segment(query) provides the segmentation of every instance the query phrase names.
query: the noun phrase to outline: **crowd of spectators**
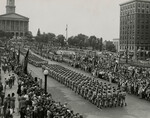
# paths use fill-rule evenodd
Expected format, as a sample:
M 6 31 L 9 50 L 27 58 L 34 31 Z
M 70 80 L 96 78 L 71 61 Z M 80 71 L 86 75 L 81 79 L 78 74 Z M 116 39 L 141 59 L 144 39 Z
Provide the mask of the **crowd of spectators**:
M 124 87 L 127 93 L 136 95 L 137 96 L 140 98 L 146 99 L 150 101 L 150 69 L 145 67 L 137 66 L 133 66 L 119 63 L 119 56 L 113 53 L 108 52 L 108 53 L 103 52 L 99 55 L 95 54 L 81 53 L 77 53 L 74 55 L 62 56 L 64 61 L 71 66 L 77 68 L 79 68 L 85 71 L 90 73 L 95 77 L 109 81 L 113 83 L 117 83 L 119 87 L 120 86 Z M 47 55 L 47 58 L 51 58 L 54 56 L 52 55 Z M 55 58 L 57 59 L 52 59 L 55 61 L 59 61 L 59 58 Z
M 120 86 L 123 86 L 128 93 L 131 94 L 137 95 L 139 98 L 143 98 L 149 100 L 150 102 L 150 69 L 145 67 L 137 66 L 133 66 L 119 63 L 119 56 L 114 53 L 110 53 L 110 52 L 107 53 L 105 52 L 98 55 L 96 54 L 83 53 L 79 52 L 81 53 L 77 53 L 74 55 L 62 55 L 62 57 L 65 63 L 66 63 L 73 67 L 82 69 L 83 70 L 90 73 L 95 77 L 109 81 L 113 83 L 117 83 L 119 87 Z M 61 59 L 57 58 L 52 60 L 56 61 L 58 61 Z M 52 57 L 55 57 L 50 55 L 52 59 Z M 50 58 L 49 56 L 46 58 Z M 61 61 L 59 62 L 62 62 L 62 58 Z
M 120 64 L 116 55 L 109 53 L 103 53 L 98 56 L 82 55 L 72 56 L 69 58 L 73 60 L 71 64 L 70 62 L 70 65 L 77 68 L 81 68 L 81 69 L 90 73 L 94 76 L 111 82 L 119 84 L 117 85 L 119 86 L 123 86 L 128 93 L 130 94 L 134 94 L 142 98 L 146 99 L 150 101 L 150 70 L 149 68 L 134 66 L 132 66 L 124 64 Z
M 22 73 L 20 73 L 18 77 L 18 88 L 17 93 L 19 97 L 18 96 L 19 104 L 19 113 L 20 111 L 21 118 L 25 118 L 26 115 L 26 118 L 62 118 L 83 118 L 83 116 L 78 113 L 74 113 L 73 110 L 69 109 L 66 104 L 62 104 L 59 102 L 57 102 L 53 99 L 51 94 L 49 93 L 45 93 L 43 89 L 39 86 L 39 82 L 37 78 L 36 77 L 34 78 L 30 75 L 26 75 Z M 19 68 L 18 71 L 20 71 Z

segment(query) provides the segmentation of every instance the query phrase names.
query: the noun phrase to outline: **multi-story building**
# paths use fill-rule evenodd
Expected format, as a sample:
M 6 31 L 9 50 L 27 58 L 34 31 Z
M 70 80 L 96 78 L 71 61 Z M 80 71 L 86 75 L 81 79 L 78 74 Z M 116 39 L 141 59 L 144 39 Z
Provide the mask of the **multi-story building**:
M 7 0 L 6 10 L 6 14 L 0 15 L 0 30 L 3 30 L 4 32 L 8 32 L 12 34 L 13 36 L 18 37 L 18 36 L 20 37 L 24 37 L 26 32 L 28 32 L 29 28 L 29 18 L 26 17 L 19 14 L 15 13 L 15 0 Z
M 117 39 L 113 39 L 113 43 L 115 46 L 117 52 L 119 52 L 120 48 L 119 43 L 119 38 L 115 38 Z
M 136 60 L 138 58 L 142 59 L 145 59 L 150 57 L 150 0 L 131 0 L 120 5 L 120 51 L 131 52 L 132 52 Z

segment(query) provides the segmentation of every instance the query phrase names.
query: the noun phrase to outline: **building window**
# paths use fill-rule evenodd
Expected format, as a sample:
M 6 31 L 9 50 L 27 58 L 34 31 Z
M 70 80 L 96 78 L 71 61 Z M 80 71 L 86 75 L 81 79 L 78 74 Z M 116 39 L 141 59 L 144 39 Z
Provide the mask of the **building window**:
M 142 6 L 143 8 L 145 4 L 143 2 Z
M 149 5 L 147 3 L 147 8 L 149 8 Z
M 140 7 L 140 3 L 138 3 L 138 7 Z
M 140 13 L 140 9 L 138 9 L 138 13 Z

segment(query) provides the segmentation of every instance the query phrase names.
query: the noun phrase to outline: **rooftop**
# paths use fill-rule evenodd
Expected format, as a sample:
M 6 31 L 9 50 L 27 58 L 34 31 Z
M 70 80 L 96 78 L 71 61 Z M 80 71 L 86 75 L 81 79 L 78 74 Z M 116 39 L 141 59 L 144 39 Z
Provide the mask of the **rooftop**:
M 150 0 L 129 0 L 125 2 L 120 4 L 120 6 L 130 3 L 135 2 L 146 2 L 150 3 Z
M 10 19 L 10 20 L 14 19 L 19 20 L 23 20 L 28 21 L 30 19 L 26 17 L 16 13 L 8 13 L 10 14 L 6 14 L 0 15 L 0 19 Z

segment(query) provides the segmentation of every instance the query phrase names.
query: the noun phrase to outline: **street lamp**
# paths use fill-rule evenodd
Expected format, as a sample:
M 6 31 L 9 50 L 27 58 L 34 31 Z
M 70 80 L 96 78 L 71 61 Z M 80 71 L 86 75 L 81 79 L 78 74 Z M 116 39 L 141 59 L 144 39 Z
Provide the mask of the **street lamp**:
M 47 92 L 47 80 L 48 70 L 46 68 L 43 73 L 44 73 L 45 79 L 45 95 Z

